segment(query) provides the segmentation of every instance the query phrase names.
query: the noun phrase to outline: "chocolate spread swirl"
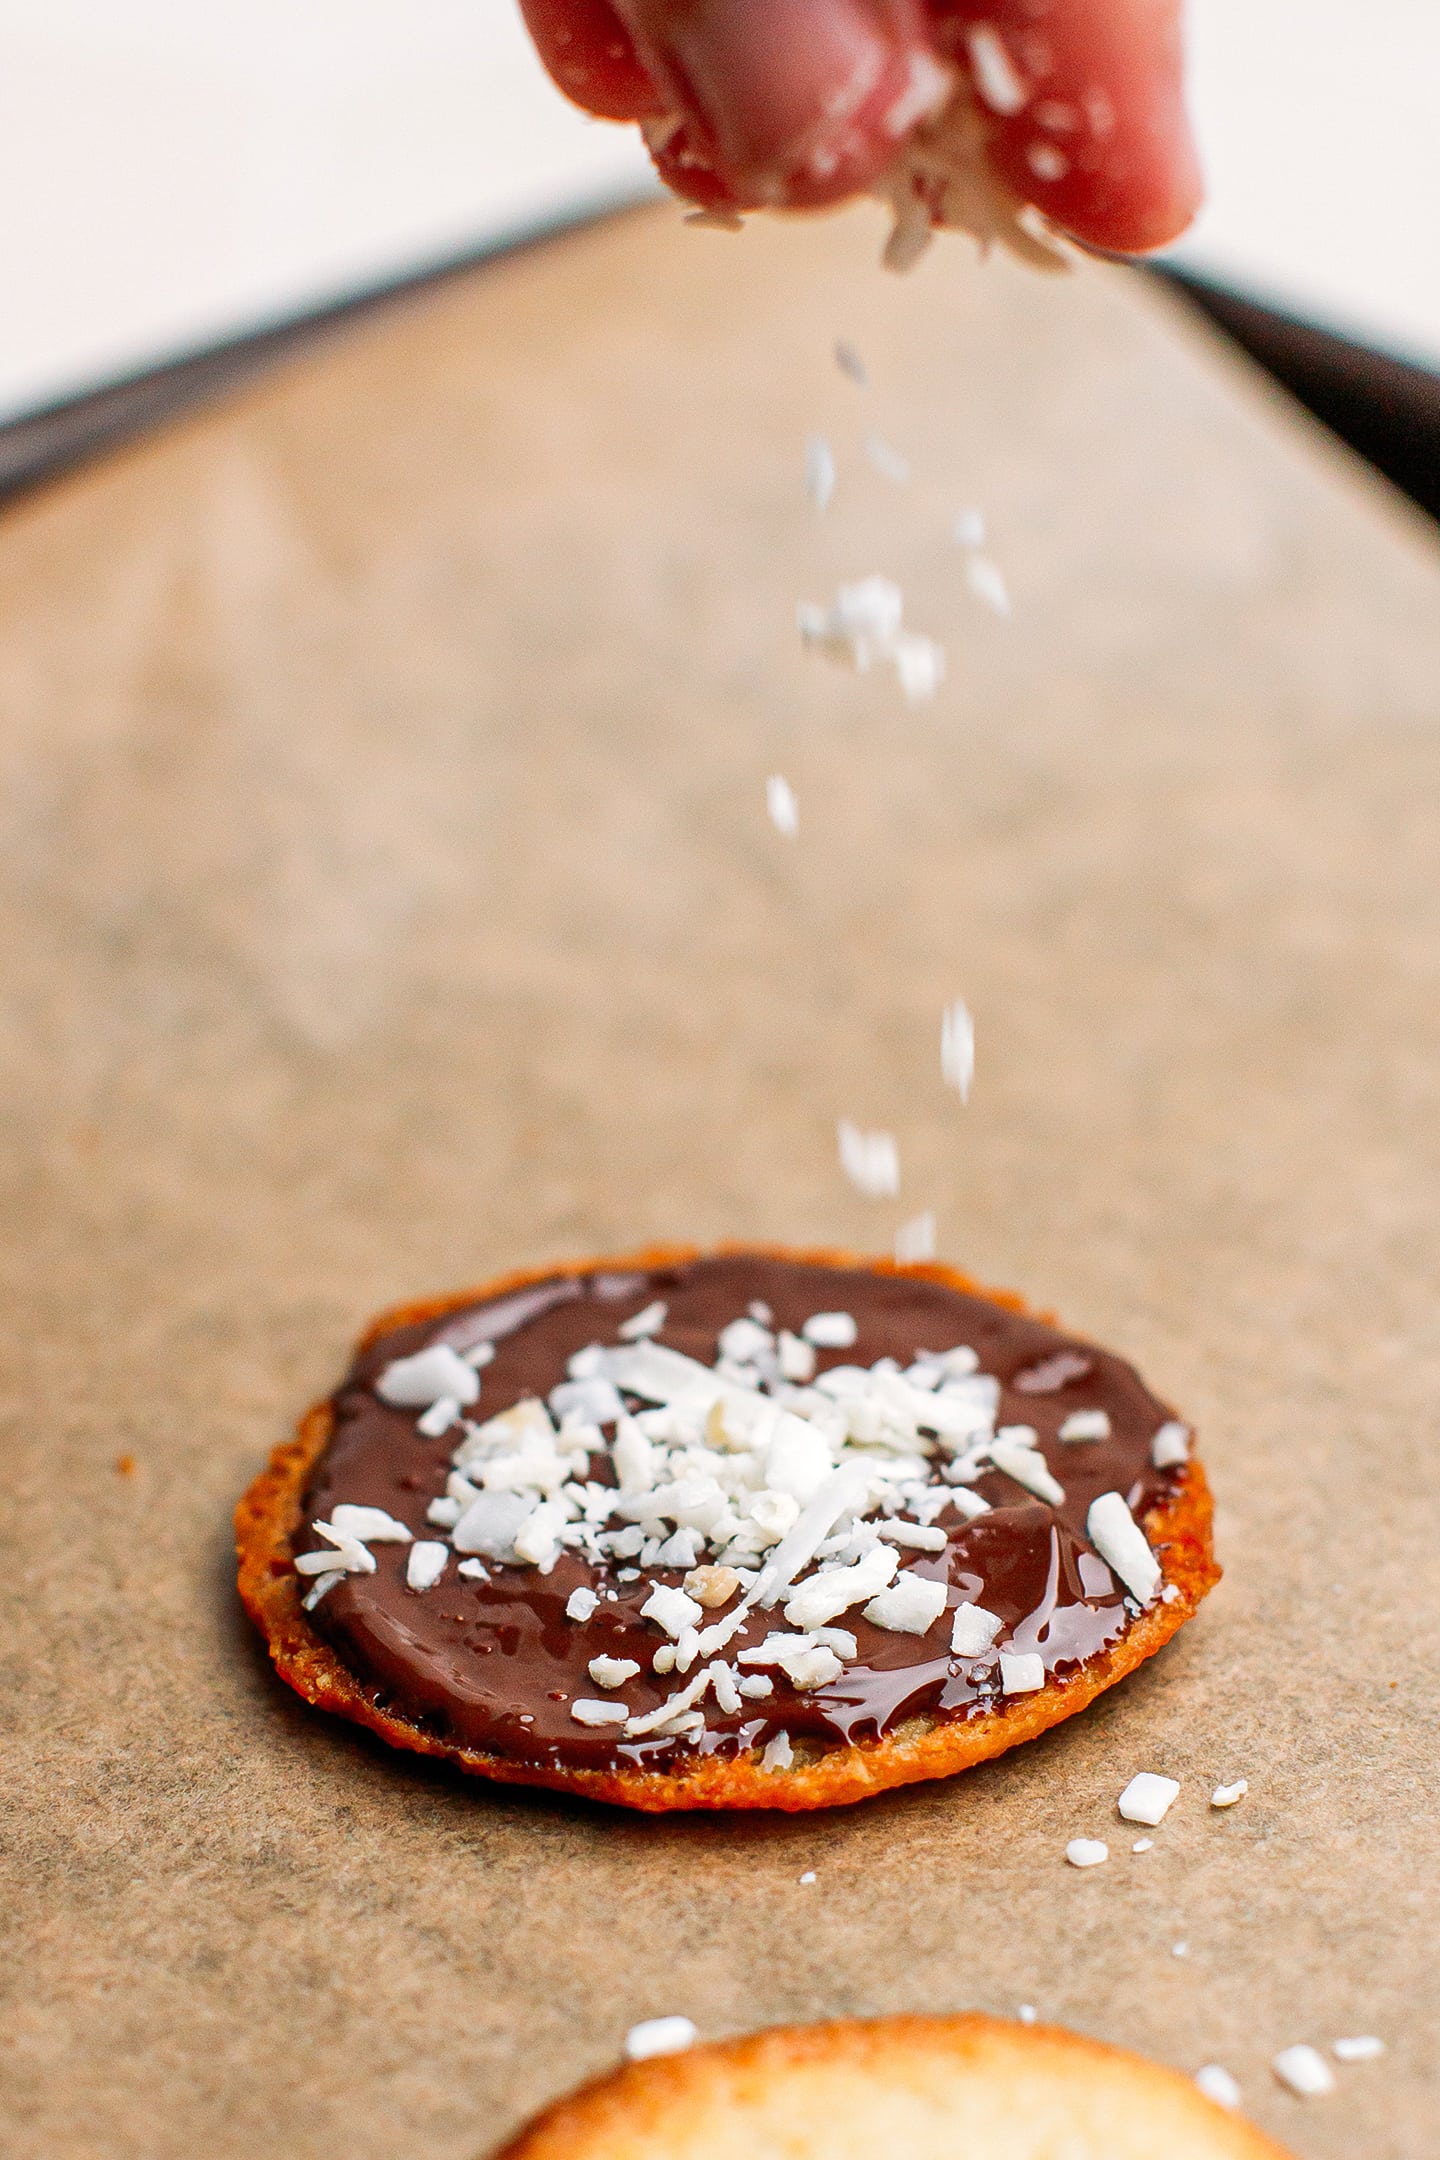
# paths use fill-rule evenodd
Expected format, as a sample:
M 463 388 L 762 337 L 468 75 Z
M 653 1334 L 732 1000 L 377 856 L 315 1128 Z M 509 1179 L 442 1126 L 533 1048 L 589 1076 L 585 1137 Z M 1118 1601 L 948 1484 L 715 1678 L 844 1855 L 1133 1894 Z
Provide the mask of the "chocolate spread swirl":
M 795 1333 L 814 1313 L 844 1310 L 858 1323 L 853 1346 L 819 1351 L 816 1371 L 892 1358 L 904 1369 L 921 1354 L 968 1344 L 1002 1387 L 996 1425 L 1026 1424 L 1066 1497 L 1053 1506 L 1031 1496 L 999 1469 L 983 1469 L 970 1488 L 991 1507 L 972 1521 L 948 1501 L 934 1521 L 946 1534 L 945 1550 L 902 1553 L 906 1569 L 947 1583 L 949 1607 L 967 1600 L 1000 1618 L 999 1652 L 1038 1652 L 1048 1675 L 1069 1673 L 1123 1636 L 1138 1610 L 1085 1535 L 1088 1508 L 1100 1493 L 1120 1492 L 1137 1521 L 1176 1493 L 1181 1469 L 1152 1466 L 1153 1436 L 1172 1415 L 1123 1360 L 975 1295 L 925 1280 L 739 1252 L 636 1273 L 569 1275 L 384 1336 L 361 1356 L 333 1398 L 334 1431 L 306 1492 L 298 1552 L 324 1549 L 308 1525 L 344 1502 L 383 1508 L 421 1539 L 438 1537 L 426 1512 L 445 1490 L 456 1435 L 420 1436 L 415 1410 L 387 1406 L 373 1385 L 388 1364 L 433 1343 L 494 1343 L 475 1417 L 490 1418 L 530 1396 L 544 1400 L 585 1346 L 617 1343 L 620 1325 L 660 1299 L 667 1311 L 656 1341 L 713 1367 L 718 1333 L 758 1301 Z M 697 1752 L 727 1756 L 762 1747 L 782 1732 L 805 1754 L 876 1738 L 917 1717 L 960 1721 L 999 1700 L 995 1659 L 952 1654 L 948 1610 L 926 1635 L 891 1631 L 850 1610 L 839 1619 L 858 1647 L 836 1679 L 801 1690 L 772 1666 L 773 1695 L 725 1713 L 710 1699 L 700 1733 L 635 1737 L 577 1724 L 569 1705 L 600 1693 L 587 1669 L 597 1655 L 635 1661 L 640 1671 L 621 1691 L 632 1714 L 656 1710 L 682 1682 L 652 1669 L 665 1635 L 640 1610 L 657 1584 L 682 1586 L 686 1570 L 597 1563 L 567 1548 L 549 1568 L 493 1563 L 486 1579 L 461 1578 L 453 1558 L 438 1585 L 422 1593 L 406 1587 L 407 1546 L 377 1543 L 374 1573 L 347 1573 L 317 1602 L 310 1619 L 378 1700 L 440 1737 L 532 1766 L 672 1768 Z M 754 1610 L 725 1651 L 728 1660 L 787 1625 L 779 1611 Z M 1107 1413 L 1108 1435 L 1077 1443 L 1058 1439 L 1061 1426 L 1077 1410 Z M 566 1603 L 579 1587 L 600 1593 L 589 1620 L 567 1618 Z

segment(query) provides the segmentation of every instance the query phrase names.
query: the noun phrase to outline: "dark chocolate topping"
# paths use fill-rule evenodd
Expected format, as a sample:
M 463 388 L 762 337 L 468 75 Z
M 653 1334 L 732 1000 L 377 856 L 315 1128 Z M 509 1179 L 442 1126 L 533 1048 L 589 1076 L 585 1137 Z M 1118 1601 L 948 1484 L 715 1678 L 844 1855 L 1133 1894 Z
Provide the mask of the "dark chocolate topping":
M 528 1396 L 543 1398 L 566 1376 L 566 1359 L 591 1343 L 616 1344 L 618 1326 L 658 1297 L 668 1309 L 657 1341 L 712 1366 L 719 1332 L 757 1300 L 772 1309 L 775 1327 L 798 1331 L 814 1312 L 844 1310 L 859 1324 L 853 1347 L 819 1352 L 818 1371 L 969 1346 L 1002 1387 L 996 1423 L 1033 1426 L 1040 1454 L 1066 1492 L 1063 1504 L 1049 1507 L 991 1468 L 972 1487 L 993 1510 L 970 1521 L 948 1502 L 935 1521 L 949 1535 L 945 1552 L 901 1552 L 907 1571 L 948 1581 L 950 1606 L 969 1600 L 1004 1622 L 996 1650 L 1040 1653 L 1047 1673 L 1068 1673 L 1122 1636 L 1137 1611 L 1086 1536 L 1087 1509 L 1099 1493 L 1120 1492 L 1137 1520 L 1176 1492 L 1181 1470 L 1152 1467 L 1151 1441 L 1171 1414 L 1122 1359 L 980 1297 L 924 1280 L 735 1253 L 641 1273 L 570 1276 L 388 1334 L 361 1356 L 334 1398 L 334 1433 L 306 1492 L 298 1552 L 324 1549 L 307 1526 L 344 1502 L 384 1508 L 420 1538 L 440 1538 L 426 1511 L 444 1490 L 458 1432 L 427 1440 L 416 1432 L 416 1411 L 387 1406 L 372 1384 L 390 1362 L 438 1341 L 467 1350 L 484 1339 L 496 1346 L 472 1418 L 491 1418 Z M 924 1636 L 880 1628 L 855 1607 L 833 1623 L 854 1635 L 858 1653 L 828 1685 L 801 1691 L 773 1666 L 774 1695 L 726 1715 L 710 1697 L 699 1736 L 629 1738 L 576 1723 L 569 1704 L 601 1695 L 587 1668 L 597 1654 L 637 1661 L 641 1671 L 618 1692 L 633 1714 L 654 1710 L 684 1682 L 654 1673 L 651 1660 L 667 1637 L 639 1612 L 656 1584 L 683 1585 L 685 1569 L 650 1567 L 623 1583 L 615 1566 L 566 1549 L 547 1574 L 532 1566 L 490 1564 L 490 1580 L 461 1579 L 453 1557 L 437 1587 L 420 1594 L 406 1587 L 407 1546 L 374 1544 L 375 1573 L 346 1575 L 316 1604 L 311 1621 L 377 1698 L 440 1737 L 534 1766 L 670 1768 L 698 1752 L 731 1756 L 781 1734 L 822 1749 L 883 1735 L 917 1714 L 960 1720 L 999 1700 L 995 1658 L 952 1655 L 949 1612 Z M 726 1661 L 788 1624 L 779 1609 L 753 1611 L 724 1653 Z M 1108 1438 L 1060 1442 L 1059 1427 L 1076 1410 L 1107 1412 Z M 566 1601 L 578 1587 L 595 1588 L 602 1600 L 586 1622 L 566 1618 Z M 590 1477 L 612 1474 L 602 1457 Z

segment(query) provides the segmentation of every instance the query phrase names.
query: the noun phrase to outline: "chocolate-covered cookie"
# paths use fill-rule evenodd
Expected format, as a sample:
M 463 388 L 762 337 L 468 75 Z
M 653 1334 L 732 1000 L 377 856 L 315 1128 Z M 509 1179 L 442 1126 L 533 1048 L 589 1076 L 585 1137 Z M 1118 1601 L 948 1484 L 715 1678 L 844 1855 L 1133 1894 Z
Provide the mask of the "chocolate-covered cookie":
M 1208 1491 L 1186 1428 L 1125 1363 L 939 1265 L 900 1266 L 840 1254 L 663 1251 L 524 1274 L 377 1320 L 337 1393 L 309 1414 L 236 1510 L 241 1593 L 283 1675 L 307 1700 L 362 1722 L 389 1740 L 497 1779 L 564 1787 L 641 1808 L 826 1806 L 986 1760 L 1072 1714 L 1162 1646 L 1215 1581 Z

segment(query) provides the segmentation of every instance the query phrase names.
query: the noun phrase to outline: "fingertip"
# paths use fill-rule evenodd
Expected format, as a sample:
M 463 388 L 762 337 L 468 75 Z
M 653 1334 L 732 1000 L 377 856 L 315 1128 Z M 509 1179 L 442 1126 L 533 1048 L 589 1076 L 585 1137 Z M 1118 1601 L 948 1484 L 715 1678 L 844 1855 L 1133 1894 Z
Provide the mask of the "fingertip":
M 1180 0 L 1057 0 L 1041 14 L 1026 0 L 984 0 L 985 35 L 999 39 L 1016 84 L 1015 102 L 993 112 L 992 162 L 1011 187 L 1084 245 L 1111 252 L 1142 254 L 1167 244 L 1188 226 L 1203 199 L 1203 174 L 1185 103 Z M 954 35 L 972 50 L 981 11 L 977 0 L 938 0 Z M 987 102 L 984 79 L 977 69 L 981 102 Z
M 596 117 L 623 122 L 644 119 L 660 109 L 652 78 L 639 59 L 629 33 L 608 0 L 519 0 L 521 14 L 549 75 L 566 96 Z

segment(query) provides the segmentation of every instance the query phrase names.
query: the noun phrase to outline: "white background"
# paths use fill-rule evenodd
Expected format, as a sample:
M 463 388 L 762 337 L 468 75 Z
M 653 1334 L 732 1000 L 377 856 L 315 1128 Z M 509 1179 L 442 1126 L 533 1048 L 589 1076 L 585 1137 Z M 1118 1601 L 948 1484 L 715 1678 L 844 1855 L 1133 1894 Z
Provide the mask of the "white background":
M 585 121 L 547 85 L 508 0 L 0 0 L 0 418 L 224 335 L 576 209 L 634 196 L 648 187 L 647 166 L 632 132 Z M 1440 362 L 1440 0 L 1192 0 L 1193 82 L 1212 188 L 1211 206 L 1182 259 L 1403 353 Z

